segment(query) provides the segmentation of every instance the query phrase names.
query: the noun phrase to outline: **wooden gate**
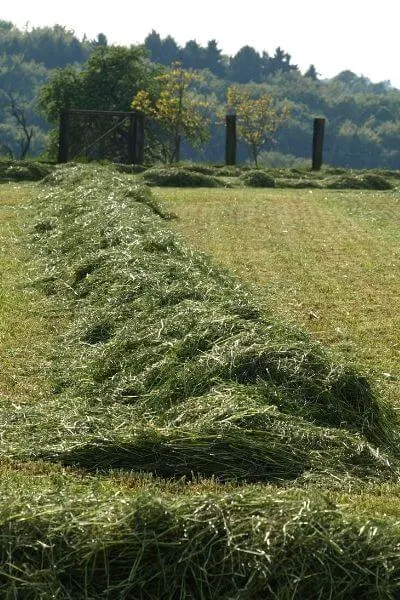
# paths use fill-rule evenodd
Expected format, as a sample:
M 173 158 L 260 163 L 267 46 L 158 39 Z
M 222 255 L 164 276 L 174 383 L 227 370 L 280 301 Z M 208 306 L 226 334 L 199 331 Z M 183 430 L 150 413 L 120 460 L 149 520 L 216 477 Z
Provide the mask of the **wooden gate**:
M 144 118 L 141 113 L 134 111 L 127 112 L 117 111 L 102 111 L 70 108 L 61 110 L 60 117 L 58 155 L 58 162 L 63 163 L 75 160 L 109 160 L 113 162 L 128 164 L 142 164 L 144 148 Z

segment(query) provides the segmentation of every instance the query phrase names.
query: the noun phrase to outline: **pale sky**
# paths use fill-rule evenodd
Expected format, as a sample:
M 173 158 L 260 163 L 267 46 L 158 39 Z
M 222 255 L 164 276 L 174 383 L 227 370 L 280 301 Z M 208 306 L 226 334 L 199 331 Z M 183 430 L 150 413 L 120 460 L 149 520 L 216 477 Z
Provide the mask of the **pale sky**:
M 102 31 L 111 43 L 127 45 L 141 43 L 153 28 L 163 37 L 171 34 L 180 46 L 192 38 L 202 45 L 215 38 L 224 54 L 232 55 L 245 45 L 250 45 L 260 52 L 265 50 L 272 55 L 278 45 L 292 56 L 292 60 L 303 72 L 313 62 L 322 77 L 332 77 L 347 68 L 374 81 L 390 80 L 393 86 L 400 88 L 399 39 L 400 4 L 398 0 L 338 0 L 327 2 L 312 0 L 286 0 L 239 2 L 236 10 L 233 3 L 225 0 L 202 0 L 195 2 L 172 0 L 133 1 L 117 0 L 110 2 L 88 2 L 73 0 L 66 2 L 16 0 L 2 4 L 0 19 L 11 21 L 22 29 L 28 22 L 30 27 L 59 24 L 73 30 L 80 39 L 84 34 L 93 39 Z

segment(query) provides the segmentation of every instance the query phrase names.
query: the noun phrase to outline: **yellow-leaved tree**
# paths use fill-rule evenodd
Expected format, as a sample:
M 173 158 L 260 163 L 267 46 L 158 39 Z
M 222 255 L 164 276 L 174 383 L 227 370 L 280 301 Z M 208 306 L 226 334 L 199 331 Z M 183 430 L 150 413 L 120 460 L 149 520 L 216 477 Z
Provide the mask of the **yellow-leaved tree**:
M 192 85 L 201 77 L 192 71 L 183 69 L 179 63 L 174 63 L 170 69 L 155 78 L 156 91 L 152 94 L 146 90 L 141 90 L 137 93 L 132 102 L 132 108 L 151 118 L 158 126 L 156 135 L 153 135 L 153 145 L 158 147 L 160 158 L 167 163 L 180 162 L 180 148 L 182 139 L 186 139 L 194 146 L 198 146 L 206 140 L 209 134 L 208 127 L 210 120 L 207 114 L 208 108 L 207 102 L 201 100 Z
M 248 147 L 252 159 L 257 167 L 258 165 L 258 157 L 264 145 L 269 141 L 274 141 L 274 137 L 279 127 L 288 119 L 290 112 L 290 108 L 287 104 L 280 108 L 276 104 L 271 95 L 265 94 L 257 98 L 252 98 L 247 90 L 232 84 L 227 91 L 227 103 L 228 111 L 232 114 L 236 114 L 237 124 L 237 131 L 238 137 L 242 139 Z

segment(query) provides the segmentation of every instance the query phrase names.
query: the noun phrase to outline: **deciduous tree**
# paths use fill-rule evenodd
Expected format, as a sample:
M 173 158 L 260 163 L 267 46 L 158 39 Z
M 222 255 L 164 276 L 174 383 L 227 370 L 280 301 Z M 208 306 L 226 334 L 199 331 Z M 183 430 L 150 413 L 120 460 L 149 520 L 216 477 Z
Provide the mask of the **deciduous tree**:
M 19 133 L 19 158 L 24 159 L 28 154 L 35 131 L 34 127 L 28 125 L 26 111 L 21 103 L 17 101 L 17 100 L 13 94 L 9 92 L 5 94 L 8 99 L 9 104 L 8 109 L 14 121 Z M 9 154 L 13 156 L 13 150 L 8 146 L 4 145 Z
M 237 129 L 238 135 L 245 143 L 248 146 L 251 157 L 257 167 L 258 165 L 258 157 L 264 145 L 269 141 L 273 141 L 275 135 L 279 127 L 287 120 L 289 113 L 289 108 L 287 105 L 282 108 L 277 107 L 271 95 L 265 94 L 257 98 L 252 98 L 246 90 L 237 86 L 229 86 L 227 94 L 227 98 L 228 110 L 236 114 L 237 120 Z
M 161 131 L 158 137 L 158 144 L 163 161 L 170 163 L 179 161 L 181 141 L 185 139 L 193 145 L 198 145 L 206 139 L 208 134 L 208 119 L 206 115 L 207 103 L 199 99 L 191 87 L 193 83 L 199 79 L 199 75 L 191 71 L 183 69 L 179 63 L 175 63 L 171 69 L 155 78 L 159 86 L 158 94 L 153 98 L 148 90 L 140 90 L 133 99 L 132 108 L 141 112 L 150 117 L 159 124 Z
M 150 78 L 150 74 L 153 70 L 146 59 L 144 50 L 133 47 L 110 46 L 99 48 L 89 59 L 82 70 L 71 66 L 55 71 L 48 82 L 40 91 L 39 104 L 42 111 L 51 122 L 57 122 L 60 110 L 64 108 L 78 108 L 102 110 L 129 110 L 133 91 L 144 88 Z

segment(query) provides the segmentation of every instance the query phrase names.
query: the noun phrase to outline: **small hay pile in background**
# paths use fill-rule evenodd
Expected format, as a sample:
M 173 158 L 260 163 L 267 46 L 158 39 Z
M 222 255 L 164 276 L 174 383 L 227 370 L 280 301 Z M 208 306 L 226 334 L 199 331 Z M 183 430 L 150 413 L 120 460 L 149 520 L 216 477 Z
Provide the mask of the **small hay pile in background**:
M 18 182 L 23 181 L 39 181 L 49 174 L 54 170 L 55 166 L 49 163 L 45 163 L 31 160 L 19 160 L 0 158 L 0 182 L 10 182 L 14 181 Z

